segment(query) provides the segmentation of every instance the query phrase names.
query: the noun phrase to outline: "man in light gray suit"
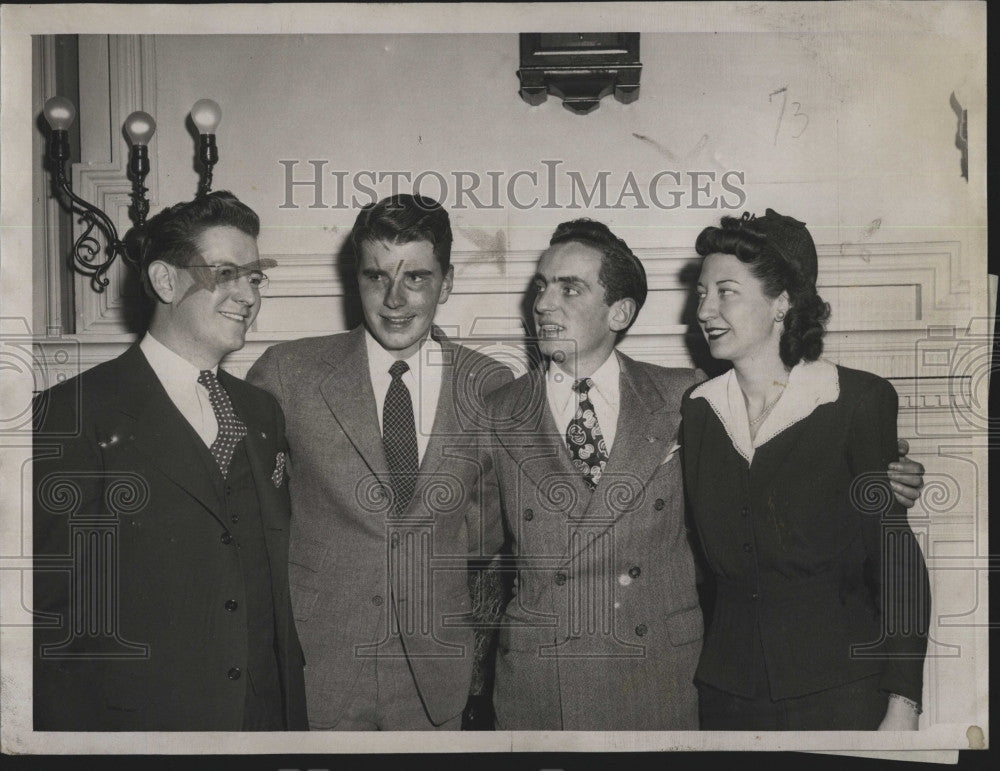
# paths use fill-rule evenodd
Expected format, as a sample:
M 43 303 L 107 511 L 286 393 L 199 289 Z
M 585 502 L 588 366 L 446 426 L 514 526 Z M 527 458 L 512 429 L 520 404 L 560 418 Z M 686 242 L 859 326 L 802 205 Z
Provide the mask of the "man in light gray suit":
M 494 553 L 503 541 L 497 499 L 481 495 L 481 478 L 488 475 L 475 433 L 482 425 L 484 394 L 513 378 L 508 367 L 447 339 L 432 323 L 438 306 L 446 302 L 452 289 L 451 232 L 447 211 L 430 199 L 401 193 L 362 209 L 351 234 L 365 324 L 349 332 L 281 344 L 268 349 L 247 375 L 248 381 L 274 394 L 285 413 L 292 510 L 290 580 L 295 619 L 304 651 L 308 716 L 312 729 L 367 730 L 457 729 L 470 692 L 474 647 L 467 559 Z
M 698 380 L 694 369 L 668 369 L 636 361 L 615 351 L 616 344 L 635 319 L 647 293 L 643 266 L 626 245 L 598 221 L 577 220 L 560 225 L 540 260 L 533 283 L 535 324 L 541 350 L 550 363 L 491 393 L 486 402 L 495 423 L 493 461 L 518 571 L 516 590 L 501 622 L 494 700 L 498 728 L 518 730 L 697 730 L 697 694 L 692 678 L 701 648 L 702 618 L 696 589 L 694 560 L 685 534 L 682 480 L 676 442 L 681 394 Z

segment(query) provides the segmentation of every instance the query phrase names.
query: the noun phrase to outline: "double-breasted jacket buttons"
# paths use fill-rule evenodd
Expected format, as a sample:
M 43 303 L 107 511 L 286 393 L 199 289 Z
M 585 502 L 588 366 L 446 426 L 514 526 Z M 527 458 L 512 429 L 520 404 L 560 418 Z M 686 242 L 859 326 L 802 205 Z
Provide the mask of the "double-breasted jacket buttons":
M 646 635 L 648 631 L 648 627 L 644 624 L 640 624 L 635 627 L 635 634 L 641 637 Z
M 661 498 L 657 498 L 654 503 L 654 509 L 657 511 L 661 511 L 665 506 L 665 501 Z
M 241 676 L 242 672 L 239 667 L 232 667 L 227 673 L 227 677 L 231 680 L 238 680 Z
M 560 571 L 555 574 L 554 580 L 557 585 L 561 586 L 565 584 L 567 580 L 567 576 L 565 572 Z
M 638 566 L 631 566 L 628 571 L 628 575 L 633 579 L 638 578 L 641 574 L 641 568 Z
M 224 606 L 225 610 L 229 612 L 235 612 L 238 607 L 238 601 L 231 599 L 225 601 Z

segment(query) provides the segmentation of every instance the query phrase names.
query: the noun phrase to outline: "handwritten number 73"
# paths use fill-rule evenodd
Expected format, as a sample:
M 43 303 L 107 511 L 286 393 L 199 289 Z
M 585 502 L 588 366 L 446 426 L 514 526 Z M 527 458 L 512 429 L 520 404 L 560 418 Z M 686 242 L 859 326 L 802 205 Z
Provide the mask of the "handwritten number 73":
M 781 95 L 781 103 L 775 131 L 773 144 L 777 145 L 778 137 L 784 117 L 787 105 L 788 87 L 787 85 L 772 92 L 769 96 L 769 103 L 773 103 L 775 97 Z M 801 112 L 801 103 L 796 101 L 791 102 L 793 111 L 792 119 L 802 119 L 801 127 L 798 132 L 792 134 L 792 138 L 799 138 L 806 129 L 808 125 L 809 121 L 808 115 Z

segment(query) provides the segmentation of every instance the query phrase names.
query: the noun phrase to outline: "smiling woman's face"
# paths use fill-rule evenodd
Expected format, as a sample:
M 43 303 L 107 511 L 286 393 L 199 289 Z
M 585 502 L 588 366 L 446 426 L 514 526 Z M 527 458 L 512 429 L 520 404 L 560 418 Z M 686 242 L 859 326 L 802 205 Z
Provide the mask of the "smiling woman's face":
M 698 297 L 698 320 L 714 358 L 735 362 L 777 354 L 783 325 L 775 322 L 775 317 L 785 304 L 780 296 L 772 299 L 765 295 L 762 282 L 751 273 L 750 266 L 730 254 L 714 253 L 705 257 L 697 287 Z

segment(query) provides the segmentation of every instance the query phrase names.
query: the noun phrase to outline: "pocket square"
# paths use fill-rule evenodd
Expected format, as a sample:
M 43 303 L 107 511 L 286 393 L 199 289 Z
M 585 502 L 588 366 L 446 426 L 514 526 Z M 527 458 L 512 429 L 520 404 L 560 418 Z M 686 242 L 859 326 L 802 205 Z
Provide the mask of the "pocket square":
M 280 487 L 284 480 L 285 467 L 286 463 L 286 458 L 284 452 L 279 451 L 276 455 L 275 460 L 275 467 L 271 477 L 272 481 L 276 487 Z
M 666 455 L 659 465 L 663 465 L 670 461 L 678 451 L 680 449 L 681 445 L 675 441 L 671 446 L 668 451 Z

